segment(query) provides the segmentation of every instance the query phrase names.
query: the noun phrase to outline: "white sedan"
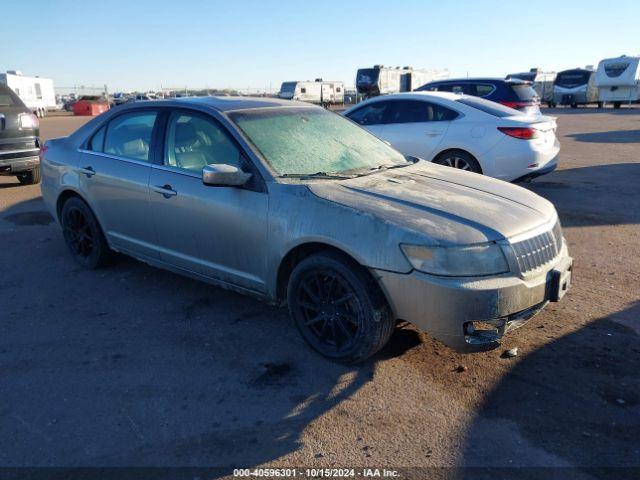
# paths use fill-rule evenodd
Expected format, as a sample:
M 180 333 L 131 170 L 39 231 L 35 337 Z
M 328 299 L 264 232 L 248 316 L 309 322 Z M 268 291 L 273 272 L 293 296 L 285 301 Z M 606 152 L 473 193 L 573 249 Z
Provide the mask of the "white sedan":
M 522 181 L 551 172 L 556 168 L 560 146 L 555 133 L 557 127 L 554 117 L 530 116 L 518 111 L 490 101 L 475 97 L 443 92 L 411 92 L 378 97 L 359 104 L 346 111 L 344 115 L 387 142 L 404 155 L 421 158 L 436 163 L 479 173 L 507 181 Z

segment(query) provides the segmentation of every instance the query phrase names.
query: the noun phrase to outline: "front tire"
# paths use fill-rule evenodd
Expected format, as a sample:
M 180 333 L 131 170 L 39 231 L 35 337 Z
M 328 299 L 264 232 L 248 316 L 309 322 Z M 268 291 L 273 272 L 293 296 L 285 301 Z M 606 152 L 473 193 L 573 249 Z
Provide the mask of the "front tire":
M 355 262 L 341 255 L 331 252 L 323 252 L 311 256 L 301 261 L 295 268 L 290 277 L 287 290 L 287 298 L 291 316 L 303 338 L 312 348 L 322 355 L 335 361 L 349 364 L 362 362 L 383 348 L 392 334 L 395 323 L 392 313 L 379 287 L 364 268 Z
M 476 159 L 471 155 L 463 151 L 452 151 L 442 154 L 433 160 L 433 163 L 459 169 L 481 174 L 482 170 Z
M 96 269 L 108 263 L 111 253 L 101 228 L 94 214 L 84 201 L 76 197 L 72 197 L 63 204 L 60 217 L 65 241 L 75 261 L 85 268 L 90 269 Z
M 23 173 L 18 174 L 17 177 L 18 181 L 23 185 L 31 185 L 40 183 L 41 179 L 41 173 L 39 165 L 33 169 Z

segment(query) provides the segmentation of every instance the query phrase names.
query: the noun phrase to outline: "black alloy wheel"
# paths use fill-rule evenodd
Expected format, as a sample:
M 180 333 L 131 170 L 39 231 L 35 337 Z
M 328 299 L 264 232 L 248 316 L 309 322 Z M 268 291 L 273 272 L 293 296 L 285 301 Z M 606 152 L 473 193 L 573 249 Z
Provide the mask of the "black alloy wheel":
M 61 213 L 61 222 L 65 241 L 74 259 L 82 266 L 91 269 L 96 268 L 105 264 L 109 256 L 110 252 L 101 229 L 94 215 L 84 201 L 76 197 L 72 197 L 64 203 Z
M 296 325 L 303 337 L 312 348 L 328 358 L 345 363 L 353 363 L 361 361 L 372 355 L 385 345 L 391 335 L 394 324 L 393 317 L 379 288 L 369 277 L 367 272 L 359 265 L 331 252 L 314 255 L 302 261 L 294 270 L 291 276 L 287 293 L 290 311 Z

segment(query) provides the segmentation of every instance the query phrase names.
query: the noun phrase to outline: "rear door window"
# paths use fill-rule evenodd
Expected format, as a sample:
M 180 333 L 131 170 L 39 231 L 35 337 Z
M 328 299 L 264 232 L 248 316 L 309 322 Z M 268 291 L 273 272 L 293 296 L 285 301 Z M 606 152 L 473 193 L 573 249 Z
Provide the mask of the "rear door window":
M 387 123 L 418 123 L 436 121 L 445 121 L 452 120 L 458 116 L 457 112 L 446 108 L 439 105 L 428 102 L 416 100 L 403 100 L 388 102 L 391 104 L 387 118 Z
M 385 113 L 386 113 L 390 102 L 378 101 L 362 107 L 348 114 L 347 117 L 360 125 L 366 126 L 367 125 L 377 125 L 385 123 Z
M 494 85 L 488 84 L 477 84 L 473 87 L 475 87 L 475 95 L 479 97 L 485 97 L 491 94 L 495 89 Z
M 104 142 L 104 153 L 137 160 L 146 161 L 150 161 L 150 153 L 151 139 L 153 130 L 157 116 L 157 112 L 143 111 L 124 114 L 117 117 L 109 122 Z

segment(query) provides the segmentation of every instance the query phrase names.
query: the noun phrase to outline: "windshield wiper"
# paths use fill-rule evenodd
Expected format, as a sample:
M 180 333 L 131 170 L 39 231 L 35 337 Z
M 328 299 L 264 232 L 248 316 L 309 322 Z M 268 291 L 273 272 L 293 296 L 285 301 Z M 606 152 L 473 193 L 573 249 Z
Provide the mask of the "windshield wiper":
M 416 163 L 412 161 L 407 161 L 406 163 L 396 164 L 384 164 L 374 167 L 369 168 L 365 171 L 361 171 L 357 173 L 357 176 L 362 176 L 367 175 L 381 171 L 385 171 L 385 170 L 405 167 Z
M 320 172 L 310 173 L 301 174 L 295 173 L 286 173 L 279 176 L 282 178 L 296 178 L 300 179 L 315 178 L 341 179 L 348 179 L 355 177 L 352 175 L 348 175 L 332 172 L 324 172 Z

